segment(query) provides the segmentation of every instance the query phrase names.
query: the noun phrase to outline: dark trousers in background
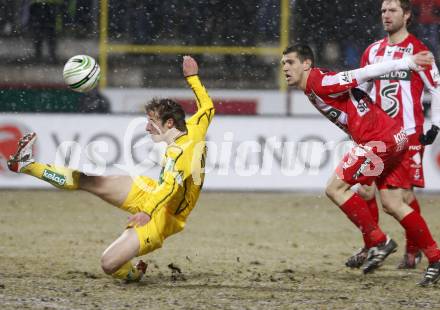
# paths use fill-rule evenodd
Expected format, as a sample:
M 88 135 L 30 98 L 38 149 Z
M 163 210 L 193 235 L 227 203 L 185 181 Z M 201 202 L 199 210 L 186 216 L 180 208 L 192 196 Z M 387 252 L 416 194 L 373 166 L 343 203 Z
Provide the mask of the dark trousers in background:
M 49 4 L 41 3 L 33 3 L 30 8 L 30 25 L 33 36 L 34 50 L 34 54 L 35 58 L 40 59 L 42 58 L 43 46 L 43 42 L 47 41 L 48 49 L 48 53 L 51 59 L 55 61 L 57 59 L 56 54 L 57 41 L 56 34 L 56 22 L 57 6 Z

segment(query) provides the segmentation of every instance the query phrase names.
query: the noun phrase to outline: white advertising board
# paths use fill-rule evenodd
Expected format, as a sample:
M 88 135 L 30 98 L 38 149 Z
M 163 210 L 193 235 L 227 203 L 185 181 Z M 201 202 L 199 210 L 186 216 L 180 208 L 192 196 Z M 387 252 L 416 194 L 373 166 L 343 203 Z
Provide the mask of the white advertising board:
M 294 90 L 283 92 L 276 90 L 236 90 L 208 89 L 209 92 L 214 101 L 235 101 L 238 103 L 241 101 L 255 102 L 256 105 L 255 114 L 260 115 L 271 115 L 284 116 L 289 114 L 295 116 L 301 117 L 308 116 L 321 116 L 317 110 L 309 101 L 302 91 Z M 194 95 L 190 89 L 156 89 L 134 88 L 126 89 L 108 88 L 103 90 L 103 94 L 110 100 L 112 113 L 143 113 L 145 103 L 155 97 L 163 97 L 164 93 L 168 97 L 180 100 L 192 100 Z M 425 93 L 424 100 L 429 101 L 431 95 Z
M 256 103 L 256 114 L 261 115 L 287 115 L 288 110 L 294 115 L 306 116 L 313 115 L 320 115 L 318 111 L 311 105 L 303 92 L 295 91 L 284 92 L 268 90 L 264 91 L 258 90 L 236 90 L 208 89 L 209 93 L 215 102 L 217 100 L 223 101 L 234 100 L 238 101 L 243 100 L 252 101 Z M 155 97 L 162 97 L 165 93 L 167 97 L 186 100 L 193 99 L 194 95 L 190 89 L 149 89 L 139 88 L 121 89 L 110 88 L 103 90 L 103 94 L 110 100 L 112 113 L 142 113 L 144 108 L 145 103 Z
M 224 117 L 216 116 L 208 132 L 208 155 L 204 188 L 214 190 L 323 190 L 328 179 L 345 151 L 350 145 L 342 131 L 323 118 L 251 117 Z M 38 161 L 60 165 L 68 165 L 91 174 L 106 175 L 116 174 L 145 175 L 157 178 L 160 171 L 159 163 L 165 146 L 154 144 L 145 133 L 146 119 L 142 117 L 99 115 L 40 114 L 1 114 L 0 119 L 0 188 L 38 188 L 49 187 L 46 183 L 26 175 L 17 175 L 7 171 L 5 157 L 15 149 L 18 137 L 28 131 L 38 132 L 38 142 L 35 148 L 35 154 Z M 424 161 L 427 190 L 440 191 L 440 138 L 434 145 L 427 148 Z

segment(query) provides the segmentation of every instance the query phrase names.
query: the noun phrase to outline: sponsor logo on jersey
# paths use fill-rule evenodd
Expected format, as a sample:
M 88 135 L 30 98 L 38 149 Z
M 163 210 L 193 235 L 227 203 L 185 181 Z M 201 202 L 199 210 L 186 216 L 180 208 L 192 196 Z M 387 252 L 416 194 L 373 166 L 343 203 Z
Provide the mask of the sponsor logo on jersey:
M 370 111 L 368 104 L 365 97 L 361 98 L 357 98 L 359 97 L 353 93 L 355 92 L 352 90 L 350 92 L 350 98 L 352 103 L 356 109 L 357 110 L 357 114 L 362 117 Z
M 399 48 L 395 51 L 400 53 L 412 55 L 413 53 L 413 47 L 411 44 L 410 46 L 404 47 L 397 47 Z
M 179 172 L 175 171 L 175 160 L 172 158 L 168 158 L 166 161 L 165 165 L 161 171 L 159 178 L 159 185 L 163 183 L 164 179 L 164 176 L 165 172 L 169 172 L 173 174 L 176 182 L 178 184 L 181 186 L 183 186 L 183 172 Z
M 396 71 L 386 74 L 383 75 L 378 78 L 380 80 L 403 80 L 407 81 L 411 80 L 411 71 L 409 70 L 403 70 L 401 71 Z
M 381 99 L 381 104 L 382 110 L 386 112 L 389 116 L 393 118 L 398 115 L 400 108 L 399 101 L 397 97 L 397 96 L 399 89 L 399 82 L 394 82 L 387 85 L 381 89 L 380 93 L 382 100 Z
M 171 158 L 168 158 L 165 165 L 164 170 L 165 171 L 173 171 L 174 169 L 175 164 L 175 160 Z
M 339 80 L 339 84 L 342 85 L 352 84 L 353 78 L 351 71 L 344 71 L 346 72 L 342 72 L 338 73 Z
M 357 102 L 357 106 L 356 107 L 360 115 L 365 115 L 370 110 L 367 103 L 362 99 Z
M 45 169 L 43 172 L 43 179 L 44 179 L 52 183 L 55 183 L 61 186 L 62 186 L 66 183 L 66 179 L 64 175 L 58 174 L 52 171 Z

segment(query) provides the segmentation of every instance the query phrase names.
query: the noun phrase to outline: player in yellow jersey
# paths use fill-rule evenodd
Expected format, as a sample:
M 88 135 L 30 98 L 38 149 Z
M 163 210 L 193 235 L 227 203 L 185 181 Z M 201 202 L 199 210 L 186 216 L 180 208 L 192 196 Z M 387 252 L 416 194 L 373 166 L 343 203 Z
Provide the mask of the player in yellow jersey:
M 204 181 L 204 166 L 206 153 L 205 138 L 208 127 L 214 115 L 213 103 L 198 76 L 198 64 L 191 56 L 184 56 L 182 65 L 185 78 L 195 95 L 198 111 L 185 122 L 185 115 L 181 105 L 170 99 L 154 99 L 146 105 L 147 123 L 146 129 L 154 142 L 166 142 L 167 146 L 161 173 L 158 181 L 145 176 L 133 178 L 129 176 L 89 176 L 81 172 L 65 167 L 61 167 L 35 162 L 32 156 L 32 146 L 36 139 L 36 133 L 28 134 L 20 140 L 17 152 L 8 162 L 9 169 L 15 172 L 28 174 L 50 183 L 58 188 L 72 190 L 83 190 L 94 194 L 113 205 L 131 213 L 127 227 L 123 233 L 102 254 L 101 265 L 104 272 L 116 278 L 132 281 L 139 280 L 145 272 L 147 266 L 142 260 L 134 267 L 130 261 L 135 257 L 147 254 L 161 247 L 164 239 L 182 230 L 189 214 L 197 202 Z

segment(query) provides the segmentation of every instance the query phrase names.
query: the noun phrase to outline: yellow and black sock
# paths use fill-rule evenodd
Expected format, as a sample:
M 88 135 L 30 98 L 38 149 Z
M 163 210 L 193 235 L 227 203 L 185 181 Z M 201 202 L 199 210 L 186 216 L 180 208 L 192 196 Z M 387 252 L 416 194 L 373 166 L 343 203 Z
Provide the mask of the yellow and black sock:
M 130 260 L 129 262 L 125 263 L 121 268 L 114 273 L 113 272 L 112 277 L 132 282 L 141 280 L 143 274 L 136 268 L 135 268 L 131 262 Z
M 63 189 L 70 190 L 74 190 L 78 189 L 79 185 L 80 172 L 66 167 L 59 167 L 48 164 L 44 164 L 35 162 L 23 167 L 20 172 L 30 175 L 47 182 L 58 188 Z

